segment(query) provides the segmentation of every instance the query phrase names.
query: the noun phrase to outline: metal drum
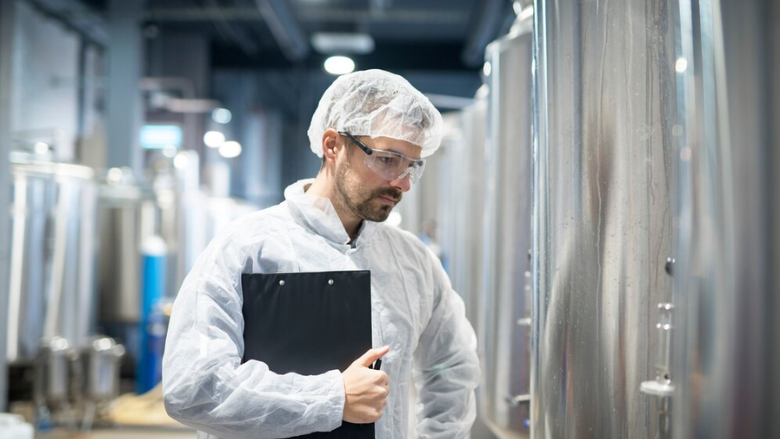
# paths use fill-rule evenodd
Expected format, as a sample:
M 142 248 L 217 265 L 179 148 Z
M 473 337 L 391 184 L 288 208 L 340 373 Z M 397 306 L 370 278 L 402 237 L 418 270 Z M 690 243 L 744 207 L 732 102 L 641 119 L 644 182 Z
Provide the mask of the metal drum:
M 484 380 L 480 400 L 482 418 L 498 438 L 528 437 L 528 429 L 524 424 L 529 417 L 528 398 L 530 383 L 530 272 L 532 177 L 532 49 L 531 20 L 526 17 L 516 23 L 509 35 L 490 44 L 487 49 L 486 59 L 491 68 L 488 78 L 488 143 L 485 151 L 484 224 L 481 297 L 479 324 L 479 338 Z
M 678 99 L 675 66 L 675 9 L 671 2 L 651 0 L 627 0 L 608 2 L 537 2 L 535 29 L 535 70 L 534 251 L 533 261 L 534 285 L 532 400 L 532 437 L 563 439 L 645 439 L 659 437 L 657 408 L 650 397 L 640 392 L 640 384 L 654 375 L 659 303 L 669 302 L 672 278 L 664 270 L 672 249 L 670 187 L 672 183 L 672 158 Z
M 11 168 L 12 184 L 11 224 L 11 259 L 9 293 L 8 334 L 8 363 L 26 362 L 35 359 L 43 339 L 51 339 L 56 336 L 64 338 L 72 345 L 77 346 L 85 342 L 95 328 L 94 309 L 95 304 L 93 287 L 96 192 L 92 168 L 76 165 L 30 161 L 21 156 L 12 156 Z

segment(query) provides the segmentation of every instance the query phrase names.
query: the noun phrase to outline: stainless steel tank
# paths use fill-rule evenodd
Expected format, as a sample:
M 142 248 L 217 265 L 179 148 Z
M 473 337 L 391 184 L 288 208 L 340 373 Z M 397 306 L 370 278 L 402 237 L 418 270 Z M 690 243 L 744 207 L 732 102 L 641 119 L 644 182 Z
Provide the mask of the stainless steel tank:
M 441 147 L 430 165 L 430 176 L 426 167 L 426 178 L 418 186 L 437 195 L 426 202 L 435 206 L 435 246 L 430 242 L 425 243 L 440 255 L 447 271 L 453 288 L 464 299 L 467 317 L 476 330 L 478 325 L 482 285 L 482 262 L 484 199 L 484 158 L 486 115 L 486 98 L 483 93 L 478 93 L 474 103 L 458 111 L 449 112 L 444 115 L 445 132 Z M 424 233 L 431 235 L 426 229 L 427 217 L 422 226 Z
M 99 233 L 98 288 L 100 301 L 99 310 L 99 319 L 105 324 L 125 324 L 134 325 L 140 322 L 141 302 L 141 265 L 140 246 L 143 239 L 155 233 L 157 211 L 153 193 L 134 183 L 128 170 L 114 169 L 110 170 L 105 182 L 100 185 L 98 216 Z
M 672 399 L 673 414 L 671 421 L 673 438 L 688 439 L 763 438 L 780 437 L 780 300 L 780 177 L 780 89 L 777 84 L 780 73 L 780 3 L 768 1 L 751 0 L 739 1 L 680 1 L 681 24 L 689 30 L 680 48 L 678 63 L 680 89 L 685 90 L 675 162 L 680 176 L 675 214 L 679 228 L 676 257 L 673 327 L 673 363 L 671 379 L 675 389 Z
M 658 304 L 670 300 L 671 279 L 664 269 L 672 248 L 672 227 L 670 206 L 671 165 L 678 100 L 675 67 L 676 9 L 671 1 L 627 0 L 623 1 L 565 2 L 536 1 L 535 14 L 535 71 L 534 250 L 533 254 L 534 292 L 531 427 L 532 438 L 583 439 L 657 438 L 658 432 L 658 409 L 652 398 L 640 392 L 640 384 L 653 376 L 657 338 Z
M 189 272 L 196 259 L 219 232 L 233 221 L 260 208 L 256 205 L 242 200 L 231 198 L 215 197 L 199 192 L 187 193 L 182 212 L 182 226 L 186 231 L 182 242 L 186 244 L 179 246 L 179 253 L 185 260 L 184 271 L 185 275 Z M 180 282 L 171 294 L 177 293 Z
M 458 200 L 456 204 L 457 210 L 442 213 L 452 218 L 455 226 L 451 237 L 450 274 L 453 288 L 465 298 L 467 316 L 476 329 L 479 325 L 479 310 L 482 287 L 482 270 L 484 199 L 485 182 L 484 173 L 484 156 L 487 119 L 486 111 L 486 97 L 479 93 L 473 104 L 463 109 L 458 116 L 460 129 L 460 138 L 451 162 L 452 176 L 450 182 L 454 195 L 446 200 Z
M 34 397 L 38 405 L 49 403 L 56 404 L 69 402 L 71 394 L 71 377 L 78 351 L 65 339 L 60 337 L 54 337 L 43 342 L 38 353 L 35 364 Z
M 439 253 L 448 272 L 453 288 L 464 300 L 466 317 L 478 331 L 483 284 L 482 274 L 483 248 L 483 223 L 485 199 L 484 155 L 487 118 L 487 87 L 482 87 L 476 94 L 473 103 L 458 111 L 447 112 L 443 115 L 445 130 L 441 147 L 426 165 L 425 177 L 412 189 L 423 193 L 416 199 L 411 197 L 398 206 L 408 209 L 403 213 L 405 222 L 408 216 L 409 204 L 422 213 L 424 232 L 428 220 L 435 219 L 435 246 L 429 236 L 422 239 L 435 253 Z M 472 426 L 471 437 L 481 439 L 494 438 L 480 416 Z M 478 387 L 477 398 L 481 398 L 482 389 Z M 478 406 L 477 413 L 481 415 L 482 406 Z
M 33 161 L 23 156 L 12 156 L 11 166 L 12 190 L 11 221 L 11 260 L 9 289 L 8 338 L 8 363 L 30 361 L 34 359 L 44 338 L 62 337 L 75 347 L 85 342 L 95 328 L 94 263 L 94 244 L 96 189 L 91 168 L 76 165 Z
M 124 347 L 116 343 L 113 338 L 98 336 L 93 338 L 89 344 L 83 348 L 82 353 L 85 363 L 85 373 L 86 381 L 85 396 L 92 401 L 102 401 L 111 400 L 119 395 L 119 378 L 120 362 L 125 353 Z
M 482 419 L 499 438 L 528 437 L 528 429 L 524 424 L 529 417 L 528 398 L 530 383 L 530 324 L 531 304 L 529 251 L 531 247 L 532 155 L 532 38 L 530 17 L 524 17 L 516 23 L 509 35 L 490 44 L 486 52 L 486 59 L 489 64 L 487 109 L 488 119 L 483 192 L 484 221 L 482 225 L 483 239 L 480 298 L 479 336 L 483 378 L 480 400 Z

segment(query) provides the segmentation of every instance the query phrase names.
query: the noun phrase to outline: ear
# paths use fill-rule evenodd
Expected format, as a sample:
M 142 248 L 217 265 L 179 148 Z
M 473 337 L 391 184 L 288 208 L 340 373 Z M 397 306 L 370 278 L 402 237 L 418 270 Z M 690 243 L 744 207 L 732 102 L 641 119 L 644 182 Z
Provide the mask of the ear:
M 343 146 L 343 142 L 339 142 L 340 134 L 336 130 L 332 129 L 327 129 L 323 134 L 322 140 L 323 156 L 328 161 L 335 162 L 337 154 Z

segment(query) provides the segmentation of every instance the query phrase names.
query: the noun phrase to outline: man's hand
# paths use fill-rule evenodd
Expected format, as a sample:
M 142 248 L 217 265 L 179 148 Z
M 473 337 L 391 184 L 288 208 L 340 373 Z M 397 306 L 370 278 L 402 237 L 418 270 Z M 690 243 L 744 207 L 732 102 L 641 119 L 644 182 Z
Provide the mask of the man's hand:
M 389 346 L 369 350 L 354 362 L 342 374 L 345 390 L 345 402 L 343 416 L 343 420 L 352 423 L 369 423 L 377 421 L 382 415 L 389 389 L 389 377 L 385 372 L 369 369 L 370 365 L 389 352 Z

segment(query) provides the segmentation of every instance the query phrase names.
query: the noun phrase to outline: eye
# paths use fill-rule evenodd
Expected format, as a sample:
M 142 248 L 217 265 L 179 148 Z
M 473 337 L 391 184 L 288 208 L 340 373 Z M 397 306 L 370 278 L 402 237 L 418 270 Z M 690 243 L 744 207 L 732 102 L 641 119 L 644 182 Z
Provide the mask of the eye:
M 390 156 L 379 156 L 378 155 L 377 160 L 379 160 L 382 165 L 389 167 L 395 167 L 399 165 L 400 160 L 398 157 Z

